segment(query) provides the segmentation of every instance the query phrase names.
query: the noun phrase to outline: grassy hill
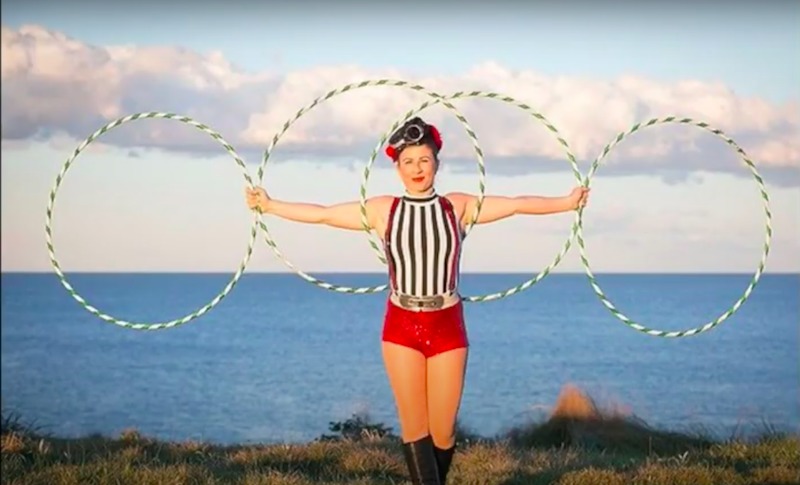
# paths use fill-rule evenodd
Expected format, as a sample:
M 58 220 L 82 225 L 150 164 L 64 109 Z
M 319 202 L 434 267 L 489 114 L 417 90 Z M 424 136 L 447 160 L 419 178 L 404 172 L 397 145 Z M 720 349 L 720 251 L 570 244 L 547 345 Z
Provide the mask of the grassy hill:
M 767 427 L 758 437 L 731 436 L 722 440 L 699 433 L 675 432 L 653 429 L 637 418 L 615 411 L 601 410 L 580 390 L 567 386 L 546 420 L 522 424 L 495 437 L 483 438 L 459 427 L 459 449 L 447 484 L 516 485 L 613 485 L 800 484 L 800 437 L 777 433 Z M 356 485 L 409 483 L 398 439 L 391 429 L 360 416 L 330 425 L 329 432 L 306 444 L 284 444 L 229 446 L 192 442 L 165 442 L 143 436 L 131 429 L 116 437 L 92 436 L 70 439 L 47 436 L 23 424 L 17 415 L 4 415 L 2 429 L 2 483 L 19 485 L 104 484 L 222 484 L 263 485 L 352 484 Z

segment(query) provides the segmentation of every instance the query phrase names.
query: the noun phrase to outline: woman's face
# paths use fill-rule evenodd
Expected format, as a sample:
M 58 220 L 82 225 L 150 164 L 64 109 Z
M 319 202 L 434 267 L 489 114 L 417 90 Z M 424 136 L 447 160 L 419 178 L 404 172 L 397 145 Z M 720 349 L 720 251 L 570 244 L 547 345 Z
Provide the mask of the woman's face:
M 412 194 L 420 194 L 429 191 L 434 185 L 435 177 L 438 167 L 438 163 L 430 146 L 426 145 L 412 145 L 403 149 L 396 164 L 398 173 L 407 191 Z

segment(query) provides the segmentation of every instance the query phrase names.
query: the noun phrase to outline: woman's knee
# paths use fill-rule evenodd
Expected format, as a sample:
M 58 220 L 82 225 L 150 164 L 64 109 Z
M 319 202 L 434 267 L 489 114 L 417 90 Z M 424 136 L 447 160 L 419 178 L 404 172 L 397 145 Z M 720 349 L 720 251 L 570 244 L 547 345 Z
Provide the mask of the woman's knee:
M 450 425 L 446 424 L 441 424 L 437 425 L 432 425 L 429 430 L 435 446 L 441 449 L 447 449 L 453 446 L 456 440 L 456 428 L 455 424 Z
M 457 418 L 458 409 L 439 410 L 430 415 L 429 428 L 430 433 L 436 446 L 443 449 L 448 448 L 453 445 L 456 439 L 457 427 Z
M 418 420 L 410 421 L 401 419 L 400 425 L 401 429 L 401 437 L 404 442 L 411 442 L 416 441 L 430 434 L 431 435 L 427 421 L 423 420 Z

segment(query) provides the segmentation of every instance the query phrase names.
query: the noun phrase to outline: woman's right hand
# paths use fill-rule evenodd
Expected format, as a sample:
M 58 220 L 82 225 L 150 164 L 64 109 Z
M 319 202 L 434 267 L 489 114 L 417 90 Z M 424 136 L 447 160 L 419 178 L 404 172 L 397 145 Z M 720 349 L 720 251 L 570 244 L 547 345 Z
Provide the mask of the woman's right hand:
M 250 210 L 257 210 L 262 213 L 265 213 L 270 199 L 265 190 L 261 187 L 250 188 L 246 186 L 245 191 L 247 204 Z

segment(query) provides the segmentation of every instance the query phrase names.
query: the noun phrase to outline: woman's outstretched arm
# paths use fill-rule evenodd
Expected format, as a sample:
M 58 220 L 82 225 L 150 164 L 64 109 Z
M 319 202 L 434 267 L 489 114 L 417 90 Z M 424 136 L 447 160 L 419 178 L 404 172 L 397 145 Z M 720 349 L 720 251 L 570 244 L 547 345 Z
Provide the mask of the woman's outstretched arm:
M 589 189 L 585 187 L 576 187 L 569 195 L 558 197 L 550 197 L 529 195 L 512 197 L 498 196 L 486 196 L 483 201 L 480 214 L 476 224 L 484 224 L 498 221 L 516 215 L 542 215 L 553 214 L 575 210 L 584 206 L 588 200 Z M 471 221 L 479 198 L 473 195 L 461 193 L 452 193 L 447 196 L 456 206 L 463 209 L 462 222 L 466 225 Z
M 270 214 L 291 221 L 312 224 L 321 224 L 341 229 L 362 230 L 360 202 L 349 202 L 326 206 L 321 204 L 294 202 L 289 202 L 271 199 L 263 188 L 259 187 L 254 189 L 245 188 L 248 207 L 252 210 L 258 210 L 264 214 Z M 367 199 L 367 219 L 371 228 L 375 228 L 380 219 L 383 212 L 387 212 L 391 197 L 380 196 Z

